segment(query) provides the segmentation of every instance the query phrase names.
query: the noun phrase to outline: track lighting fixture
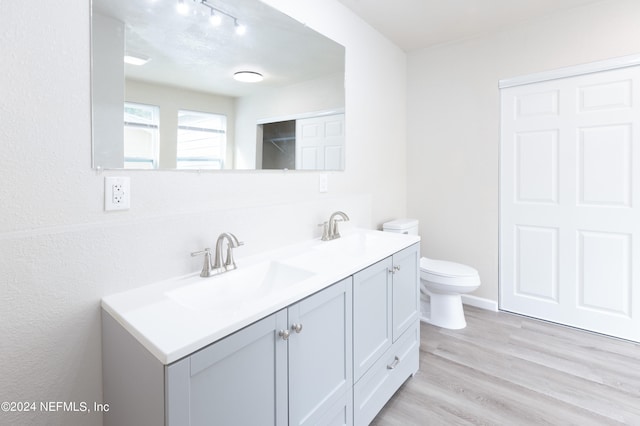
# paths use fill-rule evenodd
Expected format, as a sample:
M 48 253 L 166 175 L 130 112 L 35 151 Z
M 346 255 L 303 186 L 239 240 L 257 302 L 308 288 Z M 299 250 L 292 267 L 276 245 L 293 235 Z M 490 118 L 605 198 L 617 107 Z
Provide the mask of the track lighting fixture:
M 207 0 L 190 0 L 203 6 L 209 9 L 210 13 L 209 18 L 211 25 L 216 26 L 220 25 L 222 23 L 223 15 L 233 20 L 236 34 L 241 35 L 245 34 L 246 30 L 246 27 L 238 22 L 238 18 L 214 6 Z M 188 0 L 177 0 L 177 4 L 176 8 L 178 12 L 183 15 L 187 15 L 189 12 L 189 7 L 187 4 Z

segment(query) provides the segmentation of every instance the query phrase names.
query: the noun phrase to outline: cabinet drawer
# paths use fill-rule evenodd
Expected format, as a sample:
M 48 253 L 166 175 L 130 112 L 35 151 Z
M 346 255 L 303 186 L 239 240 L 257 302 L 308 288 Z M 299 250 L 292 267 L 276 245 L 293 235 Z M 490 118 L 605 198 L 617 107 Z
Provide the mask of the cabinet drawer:
M 381 409 L 409 376 L 417 372 L 419 365 L 419 323 L 417 320 L 384 354 L 367 372 L 354 387 L 354 425 L 368 425 Z

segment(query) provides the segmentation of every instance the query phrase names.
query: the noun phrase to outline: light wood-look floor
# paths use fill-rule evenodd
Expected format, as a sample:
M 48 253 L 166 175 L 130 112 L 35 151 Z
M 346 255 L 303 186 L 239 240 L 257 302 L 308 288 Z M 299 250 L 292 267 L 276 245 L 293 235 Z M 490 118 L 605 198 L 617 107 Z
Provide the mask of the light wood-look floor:
M 421 324 L 420 371 L 407 381 L 383 409 L 371 425 L 377 426 L 442 425 L 580 425 L 629 425 L 640 426 L 640 345 L 528 318 L 501 312 L 497 313 L 465 306 L 467 328 L 460 330 L 448 330 L 425 324 Z

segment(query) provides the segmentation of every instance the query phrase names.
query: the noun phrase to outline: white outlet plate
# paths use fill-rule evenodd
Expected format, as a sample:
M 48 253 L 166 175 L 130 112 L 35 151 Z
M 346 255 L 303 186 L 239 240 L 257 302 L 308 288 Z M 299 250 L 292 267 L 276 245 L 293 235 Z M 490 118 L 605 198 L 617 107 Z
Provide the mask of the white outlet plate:
M 130 177 L 105 177 L 104 190 L 104 207 L 105 211 L 122 210 L 128 210 L 130 207 Z
M 328 175 L 326 174 L 320 174 L 319 177 L 319 191 L 320 193 L 324 193 L 328 192 Z

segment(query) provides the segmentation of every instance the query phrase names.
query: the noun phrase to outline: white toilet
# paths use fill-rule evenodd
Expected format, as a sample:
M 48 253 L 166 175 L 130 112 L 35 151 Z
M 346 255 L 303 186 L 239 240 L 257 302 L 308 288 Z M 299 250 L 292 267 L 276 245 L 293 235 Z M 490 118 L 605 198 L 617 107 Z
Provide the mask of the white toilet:
M 421 257 L 420 262 L 420 270 L 421 284 L 426 290 L 430 298 L 430 313 L 424 316 L 425 321 L 434 325 L 450 329 L 461 329 L 467 327 L 460 294 L 472 292 L 480 286 L 480 280 L 477 270 L 469 266 L 449 261 L 437 260 Z
M 420 261 L 421 292 L 429 296 L 428 308 L 423 310 L 423 321 L 441 327 L 451 329 L 461 329 L 467 327 L 462 304 L 461 294 L 471 292 L 477 289 L 481 283 L 477 270 L 469 266 L 453 262 L 422 257 Z M 418 235 L 418 221 L 414 219 L 399 219 L 383 224 L 383 230 L 389 232 L 395 232 L 413 235 Z

